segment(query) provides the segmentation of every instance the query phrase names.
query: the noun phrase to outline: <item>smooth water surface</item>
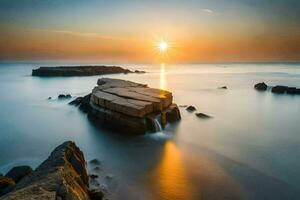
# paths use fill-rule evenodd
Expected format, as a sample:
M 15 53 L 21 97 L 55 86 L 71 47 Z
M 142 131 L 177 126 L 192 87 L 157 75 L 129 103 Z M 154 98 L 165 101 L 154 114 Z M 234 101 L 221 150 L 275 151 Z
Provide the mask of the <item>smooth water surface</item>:
M 106 190 L 111 199 L 133 200 L 138 199 L 161 200 L 188 199 L 300 199 L 300 116 L 300 95 L 273 95 L 270 91 L 258 92 L 252 88 L 255 83 L 263 81 L 270 85 L 280 84 L 300 87 L 300 64 L 194 64 L 170 65 L 166 64 L 138 66 L 123 65 L 128 68 L 146 70 L 146 74 L 111 75 L 106 77 L 120 78 L 147 84 L 152 87 L 167 89 L 173 92 L 174 100 L 178 105 L 194 105 L 201 112 L 211 115 L 212 119 L 201 119 L 181 108 L 182 121 L 168 126 L 163 132 L 135 137 L 125 137 L 92 125 L 84 114 L 75 107 L 68 105 L 68 100 L 59 101 L 56 96 L 61 93 L 69 93 L 73 96 L 82 96 L 89 93 L 101 76 L 58 78 L 47 78 L 31 77 L 31 70 L 38 64 L 0 64 L 0 173 L 4 173 L 15 165 L 28 164 L 35 167 L 43 161 L 56 146 L 66 140 L 73 140 L 84 151 L 87 160 L 98 158 L 101 162 L 100 182 L 102 188 Z M 225 84 L 229 90 L 217 89 Z M 89 166 L 90 172 L 95 173 L 92 166 Z M 46 100 L 50 95 L 52 100 Z

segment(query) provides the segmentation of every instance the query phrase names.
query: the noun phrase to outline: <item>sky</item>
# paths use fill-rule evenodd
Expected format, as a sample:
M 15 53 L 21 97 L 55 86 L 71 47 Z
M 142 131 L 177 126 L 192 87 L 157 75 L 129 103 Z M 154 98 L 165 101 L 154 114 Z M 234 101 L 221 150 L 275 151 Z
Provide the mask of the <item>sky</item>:
M 300 0 L 294 0 L 109 0 L 0 0 L 0 60 L 71 60 L 117 62 L 156 62 L 163 59 L 172 62 L 237 62 L 276 61 L 300 61 Z M 169 46 L 168 50 L 162 54 L 158 48 L 160 41 L 166 41 Z

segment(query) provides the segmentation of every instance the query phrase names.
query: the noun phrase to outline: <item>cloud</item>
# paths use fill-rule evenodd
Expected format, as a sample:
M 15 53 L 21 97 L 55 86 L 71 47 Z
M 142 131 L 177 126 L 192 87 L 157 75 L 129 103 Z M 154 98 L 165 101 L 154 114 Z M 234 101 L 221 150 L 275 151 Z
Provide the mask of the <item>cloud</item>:
M 210 14 L 214 13 L 214 11 L 210 9 L 202 9 L 202 11 Z

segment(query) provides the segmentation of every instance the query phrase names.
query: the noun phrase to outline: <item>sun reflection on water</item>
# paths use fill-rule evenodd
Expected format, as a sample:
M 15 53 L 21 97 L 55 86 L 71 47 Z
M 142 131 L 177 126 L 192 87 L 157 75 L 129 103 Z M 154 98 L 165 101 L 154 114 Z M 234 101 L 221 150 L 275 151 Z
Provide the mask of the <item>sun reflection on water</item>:
M 165 90 L 167 86 L 165 74 L 165 67 L 166 69 L 165 63 L 161 63 L 160 66 L 160 89 L 164 89 Z
M 182 159 L 180 150 L 177 147 L 175 143 L 171 141 L 167 141 L 164 146 L 164 149 L 161 161 L 153 171 L 153 181 L 151 184 L 154 188 L 154 192 L 162 199 L 192 199 L 191 194 L 190 187 L 187 175 L 184 167 L 184 163 Z

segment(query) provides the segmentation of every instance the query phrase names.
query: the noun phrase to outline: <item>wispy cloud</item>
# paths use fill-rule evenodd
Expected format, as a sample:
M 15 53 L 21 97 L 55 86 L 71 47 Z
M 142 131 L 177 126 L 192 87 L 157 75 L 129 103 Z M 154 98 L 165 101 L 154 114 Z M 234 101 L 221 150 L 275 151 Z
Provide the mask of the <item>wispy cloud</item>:
M 112 36 L 108 36 L 93 32 L 79 32 L 73 31 L 61 30 L 43 29 L 31 29 L 31 30 L 47 32 L 54 33 L 62 34 L 66 34 L 75 36 L 88 37 L 94 37 L 103 39 L 114 40 L 131 40 L 131 38 L 117 37 Z
M 202 9 L 202 11 L 210 14 L 214 13 L 214 11 L 210 9 L 209 9 L 205 8 L 207 9 Z

